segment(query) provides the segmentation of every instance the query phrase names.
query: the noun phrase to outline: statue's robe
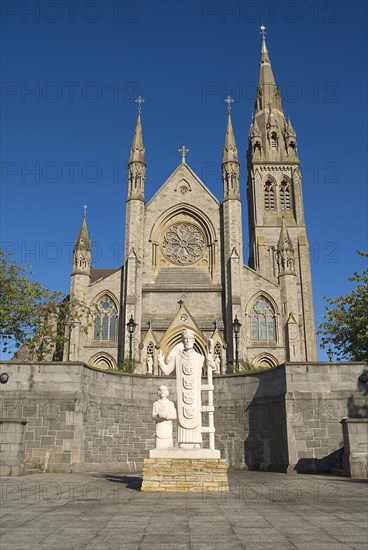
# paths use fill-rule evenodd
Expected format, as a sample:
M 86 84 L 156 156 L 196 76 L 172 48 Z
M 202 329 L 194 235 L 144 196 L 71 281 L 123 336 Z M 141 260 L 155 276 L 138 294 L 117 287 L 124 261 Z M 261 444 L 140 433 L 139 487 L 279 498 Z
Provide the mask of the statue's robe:
M 161 399 L 153 403 L 152 418 L 156 420 L 156 448 L 160 449 L 163 448 L 173 448 L 172 425 L 172 420 L 176 419 L 176 411 L 175 406 L 173 402 L 167 399 Z M 158 415 L 164 415 L 168 417 L 165 419 L 159 417 L 158 419 Z
M 176 368 L 177 411 L 178 419 L 178 444 L 185 443 L 198 444 L 202 443 L 201 422 L 201 382 L 202 370 L 205 360 L 204 356 L 191 349 L 187 351 L 180 351 L 169 361 L 168 366 L 171 373 Z

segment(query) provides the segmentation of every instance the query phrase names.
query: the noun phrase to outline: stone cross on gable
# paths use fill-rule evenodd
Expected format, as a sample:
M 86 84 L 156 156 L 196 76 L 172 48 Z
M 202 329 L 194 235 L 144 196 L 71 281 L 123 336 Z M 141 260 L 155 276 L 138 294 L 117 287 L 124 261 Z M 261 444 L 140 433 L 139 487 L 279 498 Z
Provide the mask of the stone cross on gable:
M 182 154 L 182 164 L 185 164 L 186 162 L 186 154 L 191 150 L 187 149 L 184 145 L 179 149 L 178 148 L 178 152 Z

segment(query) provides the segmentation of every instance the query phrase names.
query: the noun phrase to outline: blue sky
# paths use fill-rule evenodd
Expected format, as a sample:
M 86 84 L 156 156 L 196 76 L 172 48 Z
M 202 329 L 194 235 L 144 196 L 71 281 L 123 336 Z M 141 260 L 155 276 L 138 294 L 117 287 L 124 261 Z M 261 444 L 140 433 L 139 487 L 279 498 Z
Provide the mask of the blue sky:
M 126 185 L 126 167 L 136 119 L 136 96 L 144 96 L 142 119 L 147 162 L 146 201 L 150 198 L 181 161 L 177 149 L 184 143 L 190 150 L 187 161 L 220 200 L 222 196 L 221 159 L 226 123 L 226 106 L 222 100 L 229 92 L 235 100 L 232 110 L 233 124 L 242 165 L 242 185 L 244 228 L 244 257 L 249 256 L 246 208 L 246 148 L 259 68 L 261 41 L 259 27 L 262 20 L 267 28 L 267 42 L 274 73 L 281 90 L 284 110 L 297 132 L 303 179 L 304 203 L 310 247 L 316 322 L 320 321 L 324 308 L 323 295 L 333 296 L 349 292 L 353 286 L 346 278 L 365 264 L 355 251 L 367 248 L 367 121 L 366 38 L 367 2 L 301 1 L 119 1 L 115 0 L 66 2 L 59 0 L 36 2 L 30 0 L 2 2 L 2 99 L 1 148 L 2 168 L 1 191 L 2 214 L 1 241 L 5 250 L 12 250 L 18 263 L 32 263 L 35 278 L 47 286 L 67 292 L 70 280 L 72 246 L 81 225 L 84 203 L 88 203 L 88 226 L 94 245 L 94 267 L 117 267 L 123 263 Z

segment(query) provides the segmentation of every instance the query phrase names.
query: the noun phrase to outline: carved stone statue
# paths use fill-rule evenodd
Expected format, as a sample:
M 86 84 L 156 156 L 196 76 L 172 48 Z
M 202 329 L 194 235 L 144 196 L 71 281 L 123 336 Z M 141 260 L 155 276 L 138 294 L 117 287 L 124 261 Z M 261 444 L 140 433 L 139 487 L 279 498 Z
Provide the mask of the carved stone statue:
M 191 330 L 185 330 L 182 334 L 182 340 L 184 347 L 183 351 L 178 351 L 176 355 L 170 358 L 166 365 L 162 351 L 158 357 L 158 363 L 164 374 L 168 375 L 176 368 L 177 411 L 178 413 L 178 443 L 180 448 L 199 448 L 202 442 L 202 436 L 201 429 L 202 425 L 201 412 L 201 383 L 202 369 L 206 361 L 207 367 L 215 371 L 216 367 L 211 351 L 208 353 L 207 358 L 196 352 L 193 348 L 195 339 L 194 334 Z
M 159 449 L 173 448 L 172 425 L 172 420 L 175 420 L 177 416 L 176 413 L 175 404 L 167 398 L 169 394 L 169 391 L 166 385 L 160 385 L 157 391 L 159 398 L 153 405 L 152 417 L 156 422 L 156 448 Z
M 147 359 L 147 374 L 152 374 L 153 372 L 153 359 L 151 355 L 149 355 Z
M 216 368 L 215 372 L 216 374 L 220 374 L 221 370 L 221 362 L 219 357 L 218 354 L 215 358 L 215 366 Z

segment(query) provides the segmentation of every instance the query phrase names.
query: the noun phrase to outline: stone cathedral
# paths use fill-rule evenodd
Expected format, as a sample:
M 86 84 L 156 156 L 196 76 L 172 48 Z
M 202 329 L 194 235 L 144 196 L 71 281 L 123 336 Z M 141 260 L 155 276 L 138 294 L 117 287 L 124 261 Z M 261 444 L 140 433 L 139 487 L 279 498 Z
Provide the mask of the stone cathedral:
M 243 261 L 242 209 L 240 194 L 240 163 L 229 108 L 222 163 L 223 197 L 219 200 L 188 165 L 185 146 L 181 149 L 182 161 L 148 203 L 144 200 L 146 166 L 140 108 L 129 159 L 124 266 L 117 269 L 93 268 L 91 264 L 91 245 L 85 216 L 75 244 L 71 280 L 71 293 L 95 308 L 94 321 L 86 334 L 76 325 L 71 329 L 64 352 L 64 360 L 85 362 L 99 368 L 116 369 L 132 350 L 137 373 L 162 374 L 156 362 L 160 349 L 167 357 L 180 345 L 182 331 L 187 327 L 195 332 L 195 349 L 205 355 L 206 341 L 212 337 L 215 354 L 221 373 L 232 372 L 237 350 L 239 361 L 246 360 L 257 366 L 273 367 L 286 361 L 316 361 L 316 351 L 310 261 L 303 206 L 302 187 L 296 133 L 290 121 L 285 119 L 280 93 L 275 81 L 265 39 L 263 35 L 259 80 L 254 115 L 249 132 L 247 193 L 250 252 L 248 266 Z M 126 326 L 130 319 L 136 324 L 131 338 Z M 239 334 L 234 335 L 234 321 L 240 323 Z

